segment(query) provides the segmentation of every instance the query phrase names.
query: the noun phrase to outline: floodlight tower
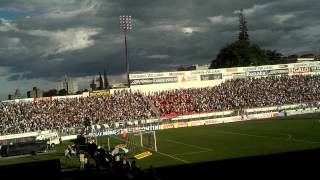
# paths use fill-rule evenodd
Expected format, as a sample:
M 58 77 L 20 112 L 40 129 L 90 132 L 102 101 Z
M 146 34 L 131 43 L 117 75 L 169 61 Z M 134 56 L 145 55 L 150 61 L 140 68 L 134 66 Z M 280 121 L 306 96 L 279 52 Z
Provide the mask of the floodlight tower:
M 126 68 L 127 78 L 128 88 L 130 88 L 129 69 L 128 55 L 127 46 L 127 31 L 128 33 L 131 29 L 132 31 L 132 23 L 131 19 L 132 20 L 130 15 L 121 15 L 120 18 L 120 30 L 124 33 L 125 41 L 125 52 Z

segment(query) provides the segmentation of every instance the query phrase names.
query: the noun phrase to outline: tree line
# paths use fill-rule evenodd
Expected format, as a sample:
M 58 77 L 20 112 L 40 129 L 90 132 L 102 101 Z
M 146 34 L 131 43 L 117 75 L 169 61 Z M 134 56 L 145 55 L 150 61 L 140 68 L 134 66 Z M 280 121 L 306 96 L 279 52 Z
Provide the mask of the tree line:
M 292 63 L 296 62 L 298 57 L 297 55 L 291 55 L 286 57 L 282 54 L 275 50 L 263 49 L 256 44 L 250 42 L 248 31 L 247 22 L 242 10 L 240 10 L 239 17 L 239 35 L 237 40 L 221 49 L 215 59 L 211 63 L 210 68 L 223 68 L 230 67 L 249 66 L 253 66 L 266 65 Z M 304 57 L 314 57 L 314 54 L 305 54 Z M 320 59 L 317 56 L 316 59 Z

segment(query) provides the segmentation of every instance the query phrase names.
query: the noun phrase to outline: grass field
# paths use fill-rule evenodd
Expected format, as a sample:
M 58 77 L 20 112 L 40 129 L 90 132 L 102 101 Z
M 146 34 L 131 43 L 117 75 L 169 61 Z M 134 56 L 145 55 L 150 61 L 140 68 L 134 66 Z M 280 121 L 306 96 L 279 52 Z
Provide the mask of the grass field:
M 146 168 L 152 165 L 156 167 L 211 161 L 251 156 L 310 149 L 316 148 L 320 148 L 320 114 L 309 114 L 269 120 L 262 120 L 204 126 L 156 131 L 158 148 L 158 152 L 153 152 L 152 156 L 137 161 L 137 165 L 141 167 Z M 79 166 L 78 159 L 74 157 L 66 165 L 63 156 L 63 152 L 67 142 L 60 146 L 55 147 L 56 152 L 40 155 L 31 156 L 14 159 L 0 159 L 0 165 L 33 161 L 56 158 L 60 158 L 61 162 L 62 168 L 70 168 Z M 106 146 L 107 141 L 107 137 L 99 137 L 98 143 Z

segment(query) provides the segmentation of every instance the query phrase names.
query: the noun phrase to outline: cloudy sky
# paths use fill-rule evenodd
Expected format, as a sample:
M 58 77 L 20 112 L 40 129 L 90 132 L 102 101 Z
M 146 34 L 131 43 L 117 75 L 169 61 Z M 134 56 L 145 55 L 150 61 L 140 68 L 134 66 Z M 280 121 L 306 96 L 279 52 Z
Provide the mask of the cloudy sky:
M 124 36 L 119 30 L 119 15 L 127 14 L 133 16 L 133 30 L 128 35 L 128 46 L 131 71 L 162 71 L 176 69 L 179 65 L 202 64 L 210 63 L 220 49 L 235 40 L 238 34 L 238 20 L 237 13 L 242 7 L 248 21 L 250 39 L 264 48 L 276 49 L 286 55 L 312 52 L 317 54 L 320 49 L 319 45 L 320 39 L 320 2 L 316 0 L 158 0 L 0 0 L 0 98 L 5 99 L 9 93 L 13 93 L 18 87 L 24 96 L 27 90 L 35 86 L 45 90 L 55 88 L 55 82 L 66 75 L 80 79 L 86 84 L 92 76 L 105 69 L 112 80 L 120 80 L 125 71 L 124 46 Z

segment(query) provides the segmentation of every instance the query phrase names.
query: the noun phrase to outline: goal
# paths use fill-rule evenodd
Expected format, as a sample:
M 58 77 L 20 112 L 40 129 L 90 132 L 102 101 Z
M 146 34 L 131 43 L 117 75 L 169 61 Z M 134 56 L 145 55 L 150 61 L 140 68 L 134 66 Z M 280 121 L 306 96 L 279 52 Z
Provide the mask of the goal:
M 120 134 L 116 135 L 112 135 L 107 137 L 107 141 L 108 149 L 110 150 L 113 148 L 120 147 L 124 147 L 129 150 L 129 154 L 134 154 L 143 152 L 148 151 L 156 151 L 157 153 L 157 142 L 156 135 L 155 131 L 141 131 L 139 132 L 134 132 L 126 133 L 125 138 L 121 135 Z
M 157 153 L 157 148 L 156 135 L 155 131 L 148 131 L 144 132 L 130 133 L 127 135 L 126 142 L 127 148 L 133 153 L 143 152 L 144 151 L 149 150 L 156 151 Z

